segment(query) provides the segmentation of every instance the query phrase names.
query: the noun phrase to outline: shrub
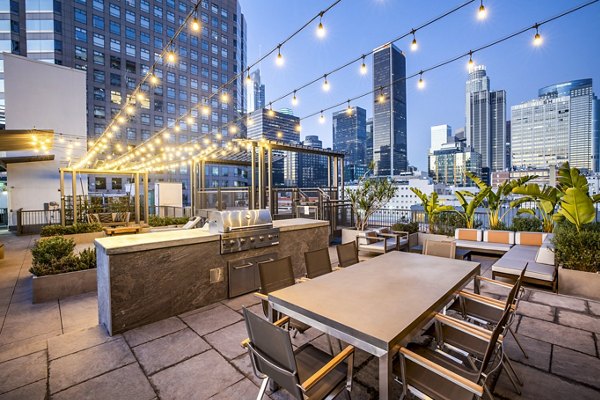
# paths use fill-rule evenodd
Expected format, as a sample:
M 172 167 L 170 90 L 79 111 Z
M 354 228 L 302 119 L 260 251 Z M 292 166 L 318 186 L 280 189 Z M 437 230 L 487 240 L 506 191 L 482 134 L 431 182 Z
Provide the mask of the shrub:
M 505 231 L 510 230 L 512 229 L 502 221 L 498 221 L 496 225 L 494 227 L 490 227 L 490 230 L 501 230 Z
M 98 223 L 80 223 L 68 226 L 56 225 L 49 225 L 42 227 L 40 235 L 41 237 L 58 236 L 66 235 L 83 233 L 100 232 L 102 231 L 102 225 Z
M 578 232 L 575 226 L 567 222 L 558 225 L 555 229 L 555 234 L 553 240 L 557 263 L 565 268 L 570 269 L 597 273 L 600 272 L 600 257 L 597 256 L 600 254 L 600 224 L 596 223 L 583 226 L 582 230 Z
M 74 254 L 75 242 L 71 239 L 67 239 L 61 236 L 57 236 L 42 240 L 37 241 L 32 249 L 32 266 L 29 271 L 36 276 L 50 275 L 87 269 L 96 267 L 95 249 L 87 249 L 82 251 L 81 254 Z
M 392 226 L 392 230 L 397 231 L 402 231 L 407 232 L 410 234 L 415 233 L 419 231 L 419 224 L 418 222 L 414 222 L 406 223 L 399 222 L 393 225 Z
M 535 217 L 524 217 L 514 216 L 510 229 L 514 231 L 531 232 L 542 232 L 543 230 L 542 225 L 542 221 Z
M 151 226 L 156 227 L 172 225 L 184 225 L 189 221 L 189 217 L 162 217 L 150 215 L 148 223 Z

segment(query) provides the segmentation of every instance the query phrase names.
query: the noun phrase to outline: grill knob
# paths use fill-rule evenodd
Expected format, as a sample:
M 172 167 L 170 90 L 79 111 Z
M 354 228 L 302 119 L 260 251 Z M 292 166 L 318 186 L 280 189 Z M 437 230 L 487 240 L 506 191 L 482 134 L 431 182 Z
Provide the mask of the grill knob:
M 235 240 L 231 240 L 230 239 L 229 244 L 233 246 L 235 244 Z
M 259 236 L 259 240 L 262 241 L 264 240 L 264 236 Z
M 246 239 L 242 238 L 240 238 L 240 243 L 242 243 L 242 244 L 246 242 Z
M 269 234 L 268 237 L 269 240 L 273 239 L 273 235 Z
M 250 237 L 250 242 L 254 242 L 255 240 L 255 238 L 254 237 Z

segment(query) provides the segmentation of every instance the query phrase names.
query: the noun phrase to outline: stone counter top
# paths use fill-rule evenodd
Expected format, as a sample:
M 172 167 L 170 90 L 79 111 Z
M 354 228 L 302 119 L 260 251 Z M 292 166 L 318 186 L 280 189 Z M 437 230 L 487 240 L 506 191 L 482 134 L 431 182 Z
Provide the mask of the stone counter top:
M 330 226 L 328 221 L 303 218 L 294 218 L 292 219 L 277 220 L 273 221 L 273 226 L 280 229 L 281 232 L 299 230 L 319 227 L 326 226 Z
M 220 236 L 201 229 L 182 230 L 168 231 L 116 236 L 96 239 L 94 244 L 103 248 L 107 254 L 119 254 L 157 249 L 178 246 L 187 245 L 220 240 Z

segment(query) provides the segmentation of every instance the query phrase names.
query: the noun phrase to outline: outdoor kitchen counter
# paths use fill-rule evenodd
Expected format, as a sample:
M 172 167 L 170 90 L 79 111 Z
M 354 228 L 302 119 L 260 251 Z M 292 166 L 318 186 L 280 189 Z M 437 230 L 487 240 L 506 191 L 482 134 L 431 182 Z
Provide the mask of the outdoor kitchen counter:
M 313 228 L 322 227 L 326 227 L 329 225 L 328 221 L 317 220 L 313 219 L 299 218 L 292 219 L 278 220 L 273 221 L 273 226 L 280 229 L 281 232 L 293 231 L 298 230 Z

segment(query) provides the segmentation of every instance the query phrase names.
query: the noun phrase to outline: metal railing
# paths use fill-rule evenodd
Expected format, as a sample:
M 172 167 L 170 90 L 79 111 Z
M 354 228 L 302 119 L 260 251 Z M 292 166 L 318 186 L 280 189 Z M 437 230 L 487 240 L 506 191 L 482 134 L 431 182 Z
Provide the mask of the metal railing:
M 59 225 L 61 222 L 61 209 L 51 210 L 28 210 L 18 209 L 16 212 L 16 231 L 17 235 L 32 234 L 38 234 L 43 226 L 52 225 Z
M 149 208 L 149 214 L 152 215 L 162 217 L 191 217 L 193 213 L 191 207 L 162 206 L 154 206 Z
M 204 209 L 211 209 L 213 208 L 218 210 L 231 209 L 248 209 L 250 202 L 250 189 L 246 187 L 241 188 L 216 188 L 212 189 L 208 188 L 195 192 L 195 207 L 197 210 Z
M 8 227 L 9 223 L 8 216 L 9 218 L 8 209 L 6 208 L 0 208 L 0 229 L 5 229 Z

